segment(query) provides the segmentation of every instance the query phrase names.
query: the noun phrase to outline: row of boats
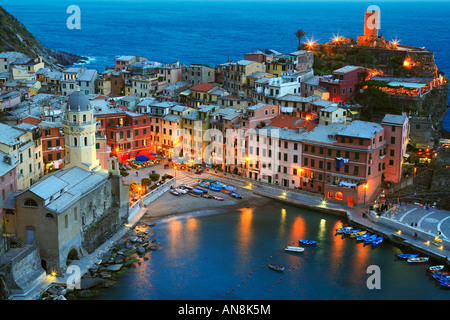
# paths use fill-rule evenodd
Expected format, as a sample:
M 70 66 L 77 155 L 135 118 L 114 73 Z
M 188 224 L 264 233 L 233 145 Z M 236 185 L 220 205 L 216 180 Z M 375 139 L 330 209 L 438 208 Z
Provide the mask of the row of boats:
M 298 246 L 286 246 L 286 247 L 284 250 L 288 252 L 300 253 L 305 251 L 305 248 Z M 268 266 L 271 269 L 277 271 L 281 271 L 281 272 L 285 270 L 285 267 L 281 265 L 273 263 L 269 263 Z M 309 245 L 313 245 L 317 243 L 317 241 L 313 240 L 306 240 L 300 239 L 299 242 L 299 244 Z
M 379 244 L 383 241 L 383 236 L 379 236 L 375 234 L 371 234 L 364 230 L 359 229 L 355 229 L 350 226 L 345 227 L 336 229 L 336 233 L 339 234 L 348 235 L 352 238 L 356 238 L 357 241 L 362 241 L 366 244 L 370 244 L 373 246 L 375 246 Z
M 200 197 L 222 201 L 224 200 L 224 197 L 219 195 L 213 194 L 209 194 L 208 191 L 210 190 L 223 193 L 228 194 L 232 197 L 238 199 L 242 199 L 242 195 L 236 193 L 236 187 L 230 185 L 226 185 L 222 183 L 216 181 L 208 180 L 203 180 L 199 182 L 199 187 L 192 186 L 186 185 L 181 185 L 175 188 L 170 189 L 170 193 L 176 196 L 180 196 L 186 194 L 196 197 Z

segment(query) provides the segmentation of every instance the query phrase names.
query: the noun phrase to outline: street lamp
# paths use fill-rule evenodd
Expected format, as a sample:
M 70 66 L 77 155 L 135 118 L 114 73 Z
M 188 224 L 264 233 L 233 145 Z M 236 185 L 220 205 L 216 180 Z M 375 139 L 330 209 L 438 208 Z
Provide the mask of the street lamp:
M 368 187 L 368 186 L 367 182 L 364 186 L 364 192 L 365 190 L 364 194 L 365 192 L 364 201 L 364 207 L 366 204 L 366 196 L 368 195 L 366 195 Z

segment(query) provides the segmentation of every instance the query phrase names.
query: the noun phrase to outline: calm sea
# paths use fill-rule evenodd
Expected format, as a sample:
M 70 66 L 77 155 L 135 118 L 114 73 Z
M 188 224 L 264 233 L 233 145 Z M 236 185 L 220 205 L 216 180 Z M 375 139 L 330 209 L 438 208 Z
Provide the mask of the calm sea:
M 438 300 L 450 298 L 450 291 L 435 286 L 435 282 L 426 275 L 427 264 L 413 264 L 395 259 L 395 254 L 402 252 L 388 242 L 372 247 L 347 236 L 335 235 L 335 230 L 345 223 L 340 218 L 273 202 L 270 206 L 263 208 L 244 208 L 207 215 L 203 212 L 157 220 L 154 237 L 160 242 L 160 250 L 149 253 L 147 261 L 120 276 L 118 286 L 105 291 L 99 300 L 311 300 Z M 318 240 L 317 245 L 302 245 L 306 250 L 302 253 L 288 253 L 284 251 L 286 245 L 298 246 L 298 239 Z M 367 282 L 372 273 L 368 266 L 378 266 L 380 271 L 380 289 L 368 289 Z M 286 267 L 283 274 L 268 268 L 269 261 Z
M 299 29 L 305 30 L 309 39 L 313 39 L 320 43 L 326 42 L 335 35 L 351 36 L 355 38 L 363 33 L 364 10 L 370 5 L 377 5 L 381 11 L 381 34 L 387 39 L 396 39 L 404 44 L 426 48 L 434 52 L 438 68 L 450 75 L 450 34 L 448 24 L 448 17 L 450 13 L 450 1 L 348 1 L 256 0 L 220 0 L 216 1 L 196 0 L 83 0 L 71 1 L 1 0 L 0 4 L 20 21 L 48 47 L 89 57 L 88 65 L 101 71 L 113 65 L 115 57 L 119 55 L 141 55 L 158 62 L 168 63 L 179 61 L 186 64 L 201 63 L 213 66 L 231 60 L 241 60 L 245 53 L 259 49 L 272 48 L 287 53 L 296 51 L 297 39 L 293 33 Z M 69 30 L 65 24 L 71 13 L 66 12 L 69 5 L 78 5 L 81 11 L 81 30 Z M 443 122 L 446 129 L 450 131 L 450 113 Z

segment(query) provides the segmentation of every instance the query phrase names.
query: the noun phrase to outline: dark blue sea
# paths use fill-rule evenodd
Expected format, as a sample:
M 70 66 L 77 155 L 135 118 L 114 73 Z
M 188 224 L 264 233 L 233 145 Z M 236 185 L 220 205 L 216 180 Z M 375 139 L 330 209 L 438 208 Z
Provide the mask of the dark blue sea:
M 381 11 L 380 32 L 387 39 L 397 39 L 403 44 L 427 48 L 435 53 L 437 68 L 450 75 L 450 31 L 448 20 L 450 13 L 450 1 L 380 1 L 260 0 L 87 0 L 68 1 L 64 0 L 37 1 L 33 0 L 1 0 L 0 4 L 20 21 L 46 46 L 59 50 L 89 57 L 88 66 L 102 71 L 114 65 L 114 57 L 121 55 L 142 55 L 151 60 L 166 63 L 177 61 L 187 64 L 201 63 L 213 66 L 231 60 L 243 59 L 245 53 L 259 49 L 272 48 L 285 53 L 296 51 L 297 39 L 293 32 L 301 28 L 307 32 L 306 38 L 322 43 L 337 35 L 356 37 L 363 34 L 364 12 L 370 4 L 378 6 Z M 79 6 L 81 14 L 81 29 L 67 29 L 67 21 L 71 14 L 66 12 L 70 4 Z M 444 127 L 450 131 L 450 113 L 444 119 Z

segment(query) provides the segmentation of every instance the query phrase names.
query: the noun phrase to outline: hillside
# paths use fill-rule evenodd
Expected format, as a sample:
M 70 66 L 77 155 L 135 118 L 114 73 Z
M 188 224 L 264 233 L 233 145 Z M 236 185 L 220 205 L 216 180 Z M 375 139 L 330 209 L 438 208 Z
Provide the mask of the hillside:
M 0 52 L 7 51 L 17 51 L 28 55 L 31 59 L 41 55 L 46 65 L 54 67 L 56 69 L 61 69 L 61 65 L 70 65 L 83 60 L 87 60 L 87 58 L 59 51 L 43 46 L 36 37 L 31 34 L 16 18 L 7 12 L 4 8 L 0 6 Z

